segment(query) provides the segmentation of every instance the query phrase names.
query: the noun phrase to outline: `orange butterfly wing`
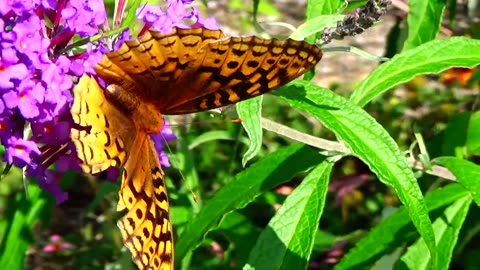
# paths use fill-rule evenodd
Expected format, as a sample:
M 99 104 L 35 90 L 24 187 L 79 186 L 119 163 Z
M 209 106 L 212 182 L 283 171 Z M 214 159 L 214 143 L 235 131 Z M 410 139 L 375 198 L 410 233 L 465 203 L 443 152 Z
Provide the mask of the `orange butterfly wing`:
M 139 103 L 135 96 L 131 96 L 119 87 L 110 87 L 105 91 L 101 89 L 96 80 L 85 74 L 74 89 L 74 102 L 71 111 L 75 123 L 83 128 L 71 130 L 71 136 L 77 150 L 78 155 L 82 162 L 82 169 L 88 173 L 96 173 L 104 170 L 111 166 L 123 166 L 122 181 L 119 193 L 118 212 L 127 209 L 126 214 L 118 222 L 125 244 L 132 253 L 133 259 L 140 269 L 173 269 L 173 242 L 172 227 L 169 216 L 169 205 L 161 167 L 156 152 L 154 145 L 148 134 L 159 131 L 162 124 L 161 114 L 156 111 L 152 111 L 150 106 Z
M 237 37 L 225 38 L 221 30 L 210 30 L 202 28 L 190 29 L 177 29 L 170 35 L 161 35 L 156 32 L 149 32 L 138 40 L 127 42 L 117 51 L 108 53 L 96 69 L 97 74 L 111 84 L 117 84 L 128 89 L 144 89 L 138 94 L 141 99 L 153 104 L 162 114 L 182 114 L 207 110 L 229 105 L 273 90 L 301 75 L 314 66 L 321 58 L 322 54 L 319 47 L 300 41 L 291 40 L 263 39 L 256 37 Z

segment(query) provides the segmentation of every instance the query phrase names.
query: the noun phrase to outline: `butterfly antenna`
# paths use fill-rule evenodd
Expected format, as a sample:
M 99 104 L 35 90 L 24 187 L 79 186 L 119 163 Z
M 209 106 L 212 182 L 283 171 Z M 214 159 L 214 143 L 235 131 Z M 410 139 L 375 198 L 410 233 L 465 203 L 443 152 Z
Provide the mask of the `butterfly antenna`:
M 198 198 L 197 196 L 188 182 L 185 177 L 181 168 L 180 169 L 178 158 L 173 155 L 173 151 L 172 150 L 167 142 L 166 138 L 160 132 L 160 135 L 163 141 L 163 145 L 165 146 L 168 151 L 169 154 L 171 154 L 172 158 L 169 157 L 169 158 L 174 166 L 178 171 L 182 180 L 186 185 L 189 191 L 191 192 L 193 200 L 196 202 L 194 203 L 198 203 Z M 170 127 L 175 125 L 169 125 Z

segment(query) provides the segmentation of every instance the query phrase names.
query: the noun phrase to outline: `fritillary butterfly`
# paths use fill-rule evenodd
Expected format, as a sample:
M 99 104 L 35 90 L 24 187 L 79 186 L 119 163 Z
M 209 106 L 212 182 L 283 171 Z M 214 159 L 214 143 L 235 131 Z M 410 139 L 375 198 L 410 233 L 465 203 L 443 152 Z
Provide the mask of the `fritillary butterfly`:
M 118 222 L 125 244 L 131 252 L 134 261 L 140 269 L 173 269 L 173 246 L 172 227 L 169 216 L 169 205 L 162 170 L 150 134 L 159 132 L 162 125 L 162 114 L 184 114 L 217 108 L 266 93 L 300 76 L 320 61 L 322 54 L 318 47 L 301 41 L 269 39 L 254 37 L 234 37 L 226 38 L 220 30 L 209 30 L 204 28 L 186 29 L 175 28 L 172 33 L 167 35 L 152 31 L 133 41 L 126 42 L 117 50 L 106 54 L 95 68 L 97 75 L 109 85 L 105 91 L 101 88 L 95 78 L 85 74 L 74 89 L 74 103 L 71 111 L 75 123 L 83 128 L 71 130 L 71 136 L 82 163 L 82 169 L 87 173 L 96 173 L 113 166 L 124 167 L 117 210 L 128 212 Z

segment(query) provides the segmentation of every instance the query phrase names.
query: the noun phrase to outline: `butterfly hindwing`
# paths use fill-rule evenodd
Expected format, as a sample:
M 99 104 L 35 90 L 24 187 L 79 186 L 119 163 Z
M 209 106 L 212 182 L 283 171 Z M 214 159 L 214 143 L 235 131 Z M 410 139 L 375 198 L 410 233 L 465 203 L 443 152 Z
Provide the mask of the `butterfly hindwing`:
M 161 270 L 173 269 L 173 244 L 172 227 L 169 216 L 169 205 L 162 172 L 152 140 L 148 136 L 144 138 L 137 138 L 135 145 L 136 151 L 133 151 L 124 168 L 122 176 L 122 185 L 119 194 L 119 202 L 117 206 L 117 211 L 122 211 L 126 208 L 129 211 L 119 220 L 118 225 L 122 234 L 125 244 L 131 252 L 134 261 L 140 269 L 163 269 Z
M 71 130 L 71 137 L 76 147 L 78 156 L 82 161 L 82 169 L 87 173 L 97 173 L 106 169 L 111 166 L 124 167 L 117 210 L 122 211 L 126 210 L 126 214 L 118 222 L 125 244 L 131 251 L 134 261 L 140 269 L 158 269 L 169 270 L 173 269 L 173 249 L 172 228 L 169 216 L 169 206 L 161 167 L 153 143 L 146 131 L 159 130 L 161 123 L 160 114 L 149 111 L 150 106 L 138 106 L 138 101 L 121 87 L 109 87 L 107 91 L 102 89 L 94 78 L 84 74 L 74 89 L 74 103 L 71 110 L 74 121 L 79 127 Z

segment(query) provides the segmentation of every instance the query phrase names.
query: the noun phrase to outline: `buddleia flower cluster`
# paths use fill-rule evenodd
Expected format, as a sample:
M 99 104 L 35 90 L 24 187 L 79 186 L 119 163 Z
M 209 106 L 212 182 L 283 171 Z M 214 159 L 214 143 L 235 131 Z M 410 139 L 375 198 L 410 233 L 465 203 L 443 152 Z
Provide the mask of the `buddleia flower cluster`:
M 80 170 L 79 163 L 74 146 L 70 139 L 70 130 L 74 125 L 69 111 L 73 102 L 72 91 L 76 81 L 85 73 L 95 76 L 93 68 L 102 58 L 104 53 L 121 45 L 123 41 L 133 39 L 128 29 L 123 30 L 112 47 L 107 42 L 107 34 L 110 29 L 103 1 L 98 0 L 0 0 L 0 141 L 5 150 L 4 160 L 8 165 L 23 168 L 26 176 L 35 178 L 39 186 L 53 194 L 58 204 L 69 198 L 67 193 L 61 190 L 58 184 L 65 172 L 72 170 Z M 176 26 L 183 27 L 195 27 L 202 26 L 213 29 L 219 28 L 213 19 L 203 19 L 197 9 L 188 6 L 192 1 L 169 0 L 164 2 L 164 7 L 143 5 L 137 8 L 136 13 L 138 19 L 144 23 L 139 35 L 151 28 L 166 33 Z M 163 150 L 163 142 L 176 138 L 166 122 L 160 134 L 153 136 L 162 166 L 169 166 L 169 161 Z M 112 29 L 118 28 L 125 15 L 121 12 L 116 12 Z M 118 11 L 124 10 L 125 0 L 119 0 Z
M 349 14 L 341 21 L 337 22 L 337 26 L 334 28 L 330 28 L 324 29 L 321 39 L 324 44 L 330 43 L 333 39 L 340 40 L 348 36 L 353 36 L 362 33 L 367 29 L 373 26 L 373 24 L 379 20 L 381 16 L 387 12 L 387 7 L 393 2 L 390 0 L 368 0 L 366 4 L 360 8 L 356 9 Z

